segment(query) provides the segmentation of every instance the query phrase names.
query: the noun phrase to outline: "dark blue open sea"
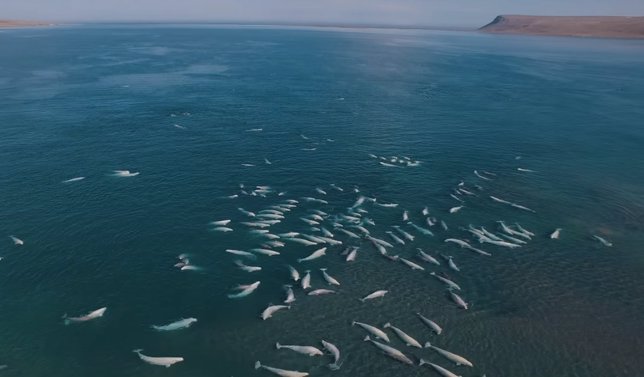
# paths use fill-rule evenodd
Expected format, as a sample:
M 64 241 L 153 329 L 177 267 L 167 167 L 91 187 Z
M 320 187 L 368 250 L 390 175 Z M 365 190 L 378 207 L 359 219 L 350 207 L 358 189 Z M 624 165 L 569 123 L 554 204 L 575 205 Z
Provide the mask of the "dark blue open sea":
M 254 370 L 254 362 L 317 376 L 439 376 L 430 366 L 418 366 L 420 357 L 462 376 L 513 377 L 644 377 L 644 41 L 485 35 L 476 33 L 402 30 L 289 28 L 188 25 L 82 25 L 0 31 L 0 258 L 0 375 L 65 377 L 158 376 L 269 376 L 269 370 Z M 299 218 L 323 211 L 321 224 L 344 244 L 328 246 L 325 256 L 309 262 L 296 261 L 325 245 L 307 246 L 287 240 L 276 256 L 259 255 L 245 264 L 263 267 L 258 273 L 239 270 L 227 249 L 252 250 L 268 240 L 241 222 L 259 222 L 236 208 L 258 213 L 274 205 L 286 218 L 268 228 L 271 235 L 289 232 L 322 235 Z M 388 328 L 391 344 L 415 362 L 410 366 L 389 358 L 363 339 L 367 333 L 354 320 L 382 328 L 388 321 L 411 336 L 469 359 L 474 367 L 459 366 L 432 349 L 409 348 Z M 296 284 L 293 306 L 264 321 L 258 317 L 268 304 L 281 304 L 290 276 L 285 264 L 292 264 L 302 273 L 310 269 L 313 289 L 328 288 L 318 268 L 324 268 L 341 283 L 333 295 L 309 296 Z M 535 235 L 518 249 L 478 241 L 469 226 L 502 235 L 499 219 L 519 232 L 515 222 Z M 275 347 L 275 343 L 321 347 L 321 338 L 341 349 L 341 369 L 330 371 L 331 356 L 308 356 Z M 383 257 L 352 221 L 361 223 L 372 236 L 394 244 L 386 252 L 421 264 L 423 272 Z M 469 310 L 459 309 L 433 272 L 443 273 L 459 285 Z M 169 369 L 145 363 L 132 350 L 141 348 L 144 355 L 184 357 Z M 190 317 L 199 319 L 189 329 L 161 332 L 150 328 Z M 108 308 L 101 318 L 65 325 L 62 315 L 79 316 L 102 307 Z M 228 299 L 236 285 L 262 281 L 257 290 L 242 299 Z M 396 224 L 416 238 L 399 245 L 388 235 Z M 465 240 L 493 256 L 484 256 L 446 241 L 447 237 Z M 416 317 L 417 311 L 438 323 L 444 331 L 437 336 Z M 355 262 L 347 262 L 341 254 L 346 246 L 360 246 Z M 440 260 L 440 267 L 416 258 L 417 247 Z M 361 302 L 357 299 L 381 288 L 390 291 L 382 298 Z M 432 230 L 434 237 L 423 234 L 401 219 L 406 209 L 413 224 Z M 213 231 L 209 222 L 226 219 L 232 232 Z M 196 270 L 174 268 L 183 252 Z M 452 255 L 461 272 L 450 269 L 441 254 Z M 492 200 L 491 196 L 535 210 L 531 212 Z M 116 177 L 113 170 L 129 170 L 137 176 Z M 290 199 L 300 202 L 288 212 L 283 205 Z M 549 239 L 555 228 L 562 228 L 559 239 Z M 607 247 L 592 236 L 597 235 L 614 245 Z M 350 210 L 360 195 L 367 199 Z M 357 233 L 356 239 L 337 228 Z M 328 203 L 305 201 L 308 196 Z M 10 235 L 25 242 L 17 246 Z

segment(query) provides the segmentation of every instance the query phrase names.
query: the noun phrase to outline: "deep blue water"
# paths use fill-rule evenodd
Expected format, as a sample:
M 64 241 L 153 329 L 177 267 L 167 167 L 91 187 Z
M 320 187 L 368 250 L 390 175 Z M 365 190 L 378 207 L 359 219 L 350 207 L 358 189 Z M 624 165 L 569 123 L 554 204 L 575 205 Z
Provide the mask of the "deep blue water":
M 420 356 L 464 376 L 644 376 L 644 253 L 644 41 L 480 35 L 473 33 L 382 30 L 211 27 L 195 25 L 104 25 L 0 31 L 0 241 L 0 348 L 0 376 L 240 376 L 269 375 L 252 369 L 255 361 L 321 376 L 437 376 L 429 368 L 399 364 L 361 340 L 366 332 L 350 325 L 353 319 L 382 327 L 388 321 L 415 337 L 469 358 L 475 368 L 458 367 L 433 351 L 408 348 L 391 332 L 392 345 L 417 360 Z M 470 310 L 457 309 L 440 282 L 428 275 L 381 257 L 368 242 L 335 235 L 347 244 L 361 246 L 356 263 L 345 263 L 339 246 L 329 247 L 328 255 L 310 263 L 314 288 L 327 287 L 317 269 L 325 266 L 342 284 L 337 295 L 309 297 L 296 287 L 294 307 L 263 322 L 258 316 L 268 303 L 280 303 L 290 276 L 284 267 L 317 248 L 288 243 L 279 257 L 258 257 L 262 272 L 239 271 L 225 248 L 249 250 L 261 243 L 238 222 L 248 220 L 236 207 L 256 211 L 291 198 L 301 202 L 272 232 L 309 231 L 299 218 L 315 207 L 330 214 L 346 213 L 359 194 L 399 204 L 394 210 L 366 203 L 362 206 L 377 225 L 368 227 L 373 236 L 392 241 L 384 231 L 400 224 L 417 239 L 389 252 L 411 258 L 419 246 L 433 255 L 452 254 L 462 272 L 424 264 L 428 271 L 444 271 L 459 284 Z M 520 224 L 537 234 L 526 246 L 515 250 L 482 244 L 494 256 L 487 258 L 443 242 L 448 237 L 471 239 L 463 228 L 470 224 L 497 231 L 497 220 Z M 318 346 L 322 337 L 340 347 L 344 363 L 339 371 L 326 369 L 331 357 L 310 357 L 274 348 L 275 342 Z M 405 208 L 415 223 L 425 225 L 422 207 L 449 226 L 448 232 L 433 226 L 435 237 L 422 236 L 402 223 Z M 142 363 L 131 351 L 137 347 L 154 356 L 183 356 L 185 361 L 168 369 Z M 192 316 L 199 319 L 190 329 L 158 334 L 149 327 Z M 79 315 L 107 305 L 104 318 L 65 327 L 61 315 Z M 465 208 L 453 215 L 447 211 L 459 203 L 448 196 L 462 179 L 478 196 L 464 196 Z M 384 167 L 368 155 L 409 157 L 422 162 L 418 167 Z M 238 301 L 226 298 L 233 286 L 262 280 L 258 291 Z M 256 185 L 269 185 L 276 191 L 265 198 L 240 194 L 240 183 L 249 191 Z M 444 334 L 434 335 L 414 316 L 419 311 L 442 325 Z M 231 233 L 210 232 L 208 221 L 232 218 Z M 203 271 L 180 271 L 173 267 L 183 252 Z M 386 298 L 361 304 L 357 299 L 376 289 L 389 289 Z M 491 201 L 490 194 L 537 210 L 534 214 Z M 117 168 L 141 172 L 137 177 L 121 178 L 110 175 Z M 496 173 L 490 182 L 474 176 L 474 169 Z M 323 197 L 329 205 L 304 203 L 302 196 Z M 615 244 L 609 249 L 591 238 L 596 233 Z M 562 227 L 561 240 L 550 240 L 548 234 Z M 15 247 L 10 234 L 26 242 Z M 329 187 L 330 182 L 344 188 L 344 193 Z M 60 183 L 81 175 L 83 181 Z

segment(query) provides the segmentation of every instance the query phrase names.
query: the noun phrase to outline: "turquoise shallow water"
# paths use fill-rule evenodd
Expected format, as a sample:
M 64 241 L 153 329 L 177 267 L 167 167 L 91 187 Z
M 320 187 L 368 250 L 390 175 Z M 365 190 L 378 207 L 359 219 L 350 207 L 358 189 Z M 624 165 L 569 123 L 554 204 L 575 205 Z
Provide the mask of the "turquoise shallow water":
M 343 30 L 213 27 L 194 25 L 107 25 L 0 31 L 0 241 L 0 361 L 2 376 L 242 376 L 269 375 L 252 369 L 255 361 L 321 376 L 430 376 L 434 371 L 393 361 L 362 341 L 365 331 L 350 326 L 352 319 L 380 326 L 389 321 L 417 338 L 469 358 L 475 368 L 457 367 L 433 351 L 408 348 L 391 333 L 392 344 L 417 361 L 420 356 L 464 376 L 643 376 L 644 244 L 644 44 L 640 41 L 495 36 L 466 33 L 382 30 Z M 411 258 L 418 246 L 435 255 L 452 254 L 462 272 L 424 265 L 430 271 L 444 271 L 460 285 L 470 310 L 457 310 L 442 285 L 432 277 L 381 257 L 369 243 L 336 236 L 350 245 L 361 245 L 357 261 L 348 265 L 339 254 L 343 247 L 330 247 L 327 256 L 310 263 L 314 288 L 326 287 L 317 268 L 326 267 L 342 284 L 337 295 L 308 297 L 298 288 L 292 309 L 263 322 L 258 316 L 268 303 L 280 303 L 289 275 L 283 266 L 315 249 L 289 243 L 278 257 L 258 257 L 263 270 L 254 275 L 236 269 L 225 248 L 250 249 L 260 244 L 239 222 L 247 219 L 236 207 L 256 211 L 289 198 L 323 197 L 329 205 L 302 203 L 271 230 L 277 233 L 309 229 L 299 218 L 315 207 L 331 214 L 343 213 L 356 201 L 355 185 L 364 195 L 400 204 L 395 210 L 363 204 L 376 225 L 367 227 L 375 237 L 386 238 L 391 225 L 401 225 L 404 208 L 415 223 L 424 225 L 423 207 L 448 224 L 449 232 L 434 226 L 435 238 L 417 234 L 415 241 L 389 252 Z M 529 244 L 513 251 L 491 245 L 480 246 L 494 255 L 485 258 L 442 242 L 447 237 L 470 238 L 461 228 L 471 224 L 496 230 L 500 219 L 520 224 L 537 234 Z M 330 357 L 313 358 L 274 348 L 274 343 L 316 345 L 323 338 L 339 346 L 344 361 L 340 371 L 327 370 Z M 183 356 L 185 361 L 168 369 L 144 364 L 130 351 L 138 347 L 155 356 Z M 239 192 L 239 185 L 269 185 L 285 196 L 223 198 Z M 462 179 L 476 193 L 457 214 L 447 213 L 457 202 L 448 196 Z M 409 156 L 422 162 L 418 167 L 391 168 L 379 165 L 370 155 Z M 199 319 L 190 329 L 169 333 L 155 333 L 149 326 L 191 316 Z M 62 314 L 79 315 L 107 305 L 105 317 L 83 324 L 63 326 Z M 258 291 L 240 301 L 225 298 L 233 286 L 262 280 Z M 443 326 L 443 335 L 433 335 L 414 315 L 420 311 Z M 209 233 L 208 221 L 232 218 L 232 233 Z M 179 271 L 172 266 L 184 252 L 204 271 Z M 489 194 L 534 208 L 535 214 L 494 203 Z M 384 299 L 363 303 L 356 299 L 378 288 L 391 291 Z M 109 176 L 117 168 L 141 173 L 128 179 Z M 474 169 L 498 174 L 491 182 L 475 177 Z M 597 233 L 615 244 L 607 249 L 590 237 Z M 560 241 L 549 240 L 548 233 L 563 227 Z M 14 246 L 9 234 L 25 240 L 24 246 Z M 60 182 L 79 175 L 85 180 L 66 184 Z M 346 189 L 343 193 L 329 187 L 330 182 Z M 326 197 L 315 192 L 314 187 L 325 188 Z M 536 171 L 522 174 L 517 167 Z

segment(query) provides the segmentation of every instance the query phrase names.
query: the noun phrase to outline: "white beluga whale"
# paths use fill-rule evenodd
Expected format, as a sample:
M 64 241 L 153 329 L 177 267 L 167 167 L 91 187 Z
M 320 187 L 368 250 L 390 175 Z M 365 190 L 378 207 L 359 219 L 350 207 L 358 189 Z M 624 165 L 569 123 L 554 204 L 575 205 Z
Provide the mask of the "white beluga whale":
M 210 225 L 219 226 L 226 226 L 232 221 L 229 219 L 226 219 L 222 220 L 214 221 L 210 222 Z
M 326 272 L 327 268 L 320 268 L 320 270 L 322 273 L 323 277 L 328 284 L 330 285 L 334 285 L 339 286 L 340 284 L 336 279 L 331 276 Z
M 383 331 L 374 326 L 359 322 L 353 320 L 352 325 L 357 325 L 361 327 L 374 336 L 379 339 L 381 339 L 389 343 L 390 341 L 386 333 Z
M 451 238 L 449 238 L 444 240 L 444 242 L 448 242 L 455 243 L 461 247 L 461 248 L 465 248 L 473 251 L 477 253 L 482 255 L 491 256 L 492 254 L 477 248 L 475 248 L 472 246 L 467 242 L 463 240 Z
M 325 255 L 327 248 L 325 247 L 322 248 L 317 250 L 308 256 L 304 258 L 299 258 L 298 261 L 300 263 L 307 261 L 310 261 L 321 257 Z
M 70 183 L 80 181 L 85 179 L 85 177 L 81 177 L 76 177 L 72 178 L 62 181 L 62 183 Z
M 421 344 L 415 339 L 400 329 L 394 326 L 389 323 L 387 323 L 382 327 L 385 328 L 391 328 L 403 342 L 405 342 L 407 346 L 410 346 L 418 348 L 423 348 Z
M 359 300 L 363 302 L 373 299 L 383 297 L 388 293 L 388 290 L 377 290 L 360 299 Z
M 473 367 L 472 363 L 463 357 L 461 356 L 445 350 L 432 345 L 429 341 L 425 343 L 425 348 L 430 348 L 436 351 L 443 356 L 457 365 L 463 365 Z
M 403 237 L 409 241 L 414 241 L 415 237 L 402 229 L 398 226 L 393 226 L 394 229 L 400 233 Z
M 13 241 L 14 245 L 19 246 L 20 246 L 24 245 L 24 241 L 12 235 L 10 235 L 9 238 Z
M 409 267 L 413 270 L 419 270 L 424 271 L 425 269 L 421 266 L 413 262 L 401 257 L 399 257 L 398 260 L 399 260 L 403 263 Z
M 251 251 L 260 254 L 265 255 L 270 257 L 271 256 L 280 255 L 280 252 L 275 251 L 270 249 L 262 248 L 253 248 L 255 249 L 251 249 Z
M 429 274 L 433 276 L 444 283 L 448 286 L 448 288 L 459 290 L 461 290 L 460 286 L 451 280 L 442 276 L 439 275 L 434 272 L 432 272 Z
M 420 313 L 416 313 L 420 320 L 433 330 L 439 336 L 442 332 L 442 328 L 435 322 L 427 318 L 421 314 Z
M 312 357 L 313 356 L 319 356 L 323 355 L 323 352 L 317 348 L 312 346 L 290 345 L 282 345 L 278 342 L 277 344 L 276 342 L 276 349 L 282 349 L 282 348 L 291 350 L 295 352 L 307 355 Z
M 425 261 L 436 265 L 440 265 L 440 263 L 437 259 L 430 255 L 424 252 L 422 249 L 418 248 L 417 249 L 419 258 Z
M 481 174 L 476 170 L 474 170 L 474 174 L 478 177 L 484 180 L 490 181 L 491 180 L 490 178 L 486 177 Z
M 286 309 L 290 309 L 292 307 L 289 305 L 270 305 L 262 312 L 261 317 L 261 319 L 264 320 L 271 318 L 274 313 L 280 310 Z
M 302 289 L 306 290 L 311 288 L 311 284 L 310 281 L 311 279 L 310 272 L 308 269 L 305 273 L 304 277 L 300 280 Z
M 429 365 L 440 374 L 445 377 L 462 377 L 459 375 L 457 375 L 450 371 L 436 364 L 426 361 L 424 359 L 420 359 L 419 366 L 425 365 Z
M 466 310 L 468 309 L 468 305 L 459 295 L 454 292 L 450 290 L 449 292 L 452 299 L 456 304 L 458 307 L 463 309 Z
M 293 281 L 298 282 L 296 281 L 300 280 L 300 275 L 298 271 L 292 266 L 291 265 L 287 265 L 287 267 L 289 270 L 290 275 Z
M 128 170 L 114 170 L 113 172 L 113 176 L 120 177 L 134 177 L 140 174 L 139 172 L 132 172 Z
M 240 285 L 234 288 L 237 290 L 240 290 L 240 292 L 235 294 L 229 294 L 228 297 L 233 299 L 238 298 L 246 297 L 247 296 L 254 292 L 259 286 L 261 282 L 257 281 L 253 283 L 248 285 Z
M 596 235 L 593 235 L 593 238 L 597 240 L 605 246 L 607 247 L 611 247 L 613 246 L 612 242 L 609 241 L 605 239 L 600 236 Z
M 254 212 L 248 211 L 240 207 L 239 206 L 238 210 L 245 215 L 251 217 L 256 217 L 256 214 Z
M 232 228 L 226 227 L 216 227 L 210 230 L 217 232 L 224 232 L 224 233 L 228 232 L 232 232 L 233 230 Z
M 295 301 L 296 301 L 296 299 L 291 285 L 285 285 L 284 288 L 286 291 L 287 297 L 284 301 L 285 304 L 289 304 Z
M 428 229 L 421 227 L 417 225 L 412 222 L 409 222 L 407 223 L 422 234 L 430 236 L 434 236 L 434 233 Z
M 323 346 L 334 358 L 334 362 L 330 364 L 328 364 L 328 367 L 332 370 L 338 370 L 340 367 L 339 361 L 340 359 L 340 352 L 338 348 L 338 347 L 331 343 L 324 340 L 320 340 Z
M 369 341 L 372 343 L 382 351 L 388 356 L 396 360 L 404 363 L 409 365 L 413 365 L 413 362 L 405 355 L 400 351 L 390 346 L 378 342 L 370 339 L 371 338 L 367 335 L 363 341 Z
M 311 291 L 306 295 L 311 296 L 318 296 L 322 295 L 333 294 L 337 293 L 336 291 L 328 289 L 318 289 Z
M 257 259 L 257 257 L 255 254 L 248 252 L 240 250 L 232 249 L 226 249 L 225 252 L 235 255 L 246 257 L 250 259 Z
M 394 241 L 395 242 L 402 245 L 405 245 L 405 242 L 391 231 L 386 231 L 386 232 Z
M 451 214 L 455 213 L 459 211 L 463 208 L 464 208 L 464 205 L 459 206 L 453 207 L 449 209 L 449 213 Z
M 141 360 L 149 364 L 154 365 L 163 366 L 167 368 L 177 363 L 184 361 L 184 357 L 153 357 L 142 354 L 143 349 L 137 349 L 132 351 L 137 354 Z
M 304 377 L 309 376 L 309 373 L 303 372 L 286 370 L 272 367 L 264 365 L 261 364 L 260 361 L 256 361 L 255 365 L 255 369 L 259 369 L 262 368 L 279 376 L 284 377 Z
M 164 325 L 154 325 L 150 326 L 155 330 L 160 331 L 172 331 L 189 328 L 193 323 L 197 322 L 197 318 L 190 317 L 189 318 L 181 319 L 177 321 Z
M 453 257 L 449 256 L 447 260 L 448 260 L 448 264 L 451 269 L 455 271 L 460 272 L 460 268 L 456 265 L 453 259 Z
M 261 271 L 262 269 L 262 267 L 258 266 L 251 266 L 245 265 L 241 260 L 238 260 L 234 261 L 235 264 L 236 265 L 242 270 L 246 272 L 254 272 Z
M 96 319 L 102 317 L 105 313 L 108 307 L 103 307 L 92 311 L 84 315 L 75 317 L 69 317 L 65 314 L 63 317 L 65 325 L 76 323 L 80 323 L 85 322 Z
M 354 247 L 348 254 L 346 258 L 346 261 L 349 262 L 355 261 L 357 256 L 358 247 Z

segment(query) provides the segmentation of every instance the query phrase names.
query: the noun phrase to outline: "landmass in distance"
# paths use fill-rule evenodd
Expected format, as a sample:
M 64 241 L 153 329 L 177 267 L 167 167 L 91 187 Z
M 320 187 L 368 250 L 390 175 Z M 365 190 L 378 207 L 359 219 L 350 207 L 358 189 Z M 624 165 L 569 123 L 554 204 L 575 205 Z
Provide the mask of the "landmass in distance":
M 644 38 L 644 17 L 608 16 L 540 16 L 518 15 L 499 15 L 492 22 L 480 28 L 480 32 L 494 33 L 564 36 L 620 38 Z

